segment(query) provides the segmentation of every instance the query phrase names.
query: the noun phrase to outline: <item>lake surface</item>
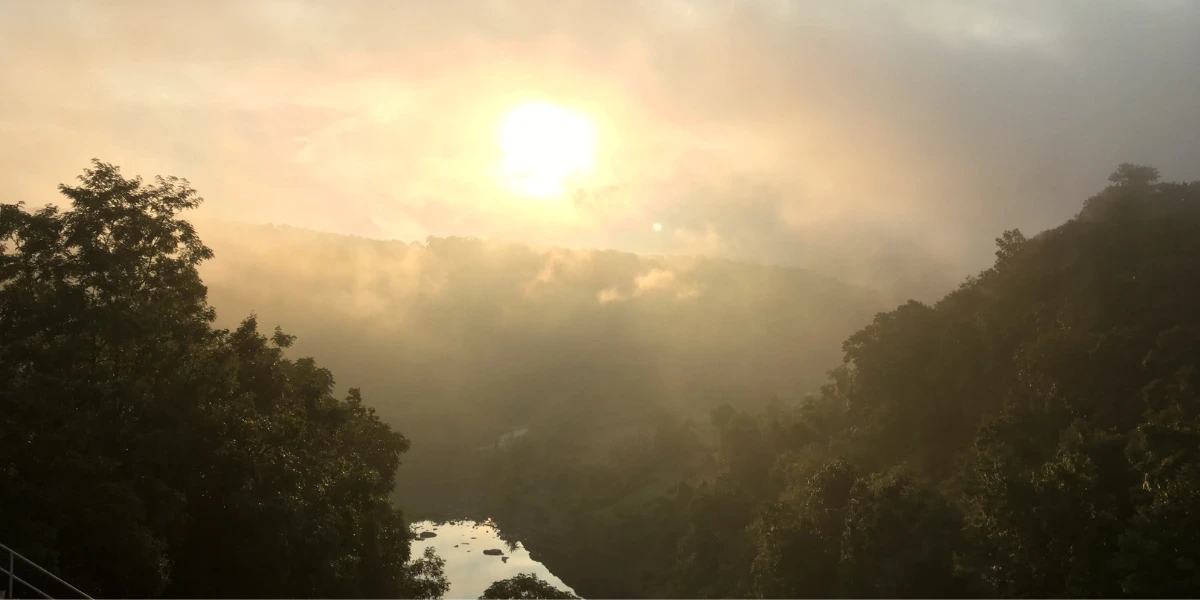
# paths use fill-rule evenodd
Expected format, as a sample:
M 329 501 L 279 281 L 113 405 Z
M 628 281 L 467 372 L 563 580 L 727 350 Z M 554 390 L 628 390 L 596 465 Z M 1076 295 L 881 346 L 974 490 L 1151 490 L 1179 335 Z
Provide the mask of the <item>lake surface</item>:
M 560 589 L 573 591 L 542 564 L 532 559 L 519 541 L 512 550 L 500 539 L 497 528 L 489 522 L 461 521 L 446 523 L 420 521 L 412 524 L 412 530 L 417 533 L 428 531 L 435 533 L 437 537 L 413 540 L 412 555 L 417 558 L 428 547 L 432 546 L 440 557 L 446 561 L 445 573 L 450 582 L 450 589 L 445 597 L 449 599 L 478 598 L 493 582 L 523 573 L 534 573 L 541 579 Z M 489 556 L 482 552 L 491 549 L 502 550 L 503 556 Z

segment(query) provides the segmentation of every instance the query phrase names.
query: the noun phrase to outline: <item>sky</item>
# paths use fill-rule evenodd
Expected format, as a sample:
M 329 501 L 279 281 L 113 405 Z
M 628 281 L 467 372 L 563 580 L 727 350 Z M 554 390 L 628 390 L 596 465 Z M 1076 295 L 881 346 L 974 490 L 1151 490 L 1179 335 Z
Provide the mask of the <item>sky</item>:
M 71 180 L 94 157 L 120 165 L 127 174 L 185 176 L 207 200 L 202 215 L 384 238 L 462 235 L 537 244 L 721 256 L 830 268 L 853 281 L 901 254 L 964 273 L 990 262 L 993 238 L 1010 227 L 1033 233 L 1070 218 L 1121 161 L 1155 165 L 1167 179 L 1200 179 L 1200 22 L 1200 2 L 1161 0 L 1012 1 L 550 0 L 128 1 L 0 0 L 0 198 L 36 206 L 55 199 L 55 185 Z M 595 169 L 558 198 L 527 198 L 498 183 L 498 129 L 506 112 L 529 102 L 549 103 L 586 118 L 595 132 Z

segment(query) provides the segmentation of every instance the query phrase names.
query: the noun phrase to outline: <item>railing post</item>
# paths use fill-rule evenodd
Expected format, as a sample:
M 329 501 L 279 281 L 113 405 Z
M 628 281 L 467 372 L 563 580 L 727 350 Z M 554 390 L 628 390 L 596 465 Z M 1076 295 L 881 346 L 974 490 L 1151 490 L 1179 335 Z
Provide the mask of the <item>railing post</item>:
M 14 580 L 15 574 L 14 570 L 15 566 L 15 553 L 10 548 L 9 553 L 9 558 L 8 575 L 9 573 L 8 589 L 6 598 L 11 599 L 13 598 L 14 590 Z

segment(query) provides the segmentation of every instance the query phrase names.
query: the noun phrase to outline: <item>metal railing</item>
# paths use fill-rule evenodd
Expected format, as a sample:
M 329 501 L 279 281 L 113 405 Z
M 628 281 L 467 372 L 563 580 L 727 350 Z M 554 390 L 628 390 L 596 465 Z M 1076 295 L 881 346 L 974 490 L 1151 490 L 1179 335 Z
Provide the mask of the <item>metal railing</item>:
M 48 600 L 53 600 L 51 596 L 31 583 L 23 579 L 15 574 L 15 566 L 18 559 L 42 574 L 87 600 L 92 600 L 92 598 L 80 590 L 5 545 L 0 544 L 0 551 L 7 554 L 7 568 L 0 566 L 0 574 L 6 575 L 8 579 L 4 597 L 10 599 L 15 597 L 15 584 L 19 583 L 27 589 Z

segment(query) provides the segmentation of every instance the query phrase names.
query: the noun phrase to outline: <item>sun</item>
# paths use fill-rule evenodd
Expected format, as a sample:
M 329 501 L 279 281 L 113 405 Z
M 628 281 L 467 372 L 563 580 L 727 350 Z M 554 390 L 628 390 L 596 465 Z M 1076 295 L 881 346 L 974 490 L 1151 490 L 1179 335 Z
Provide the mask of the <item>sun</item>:
M 595 137 L 593 125 L 587 118 L 550 103 L 538 102 L 516 106 L 504 117 L 499 130 L 499 144 L 502 155 L 500 169 L 502 177 L 515 193 L 528 197 L 547 198 L 562 196 L 570 182 L 591 172 L 595 161 Z

